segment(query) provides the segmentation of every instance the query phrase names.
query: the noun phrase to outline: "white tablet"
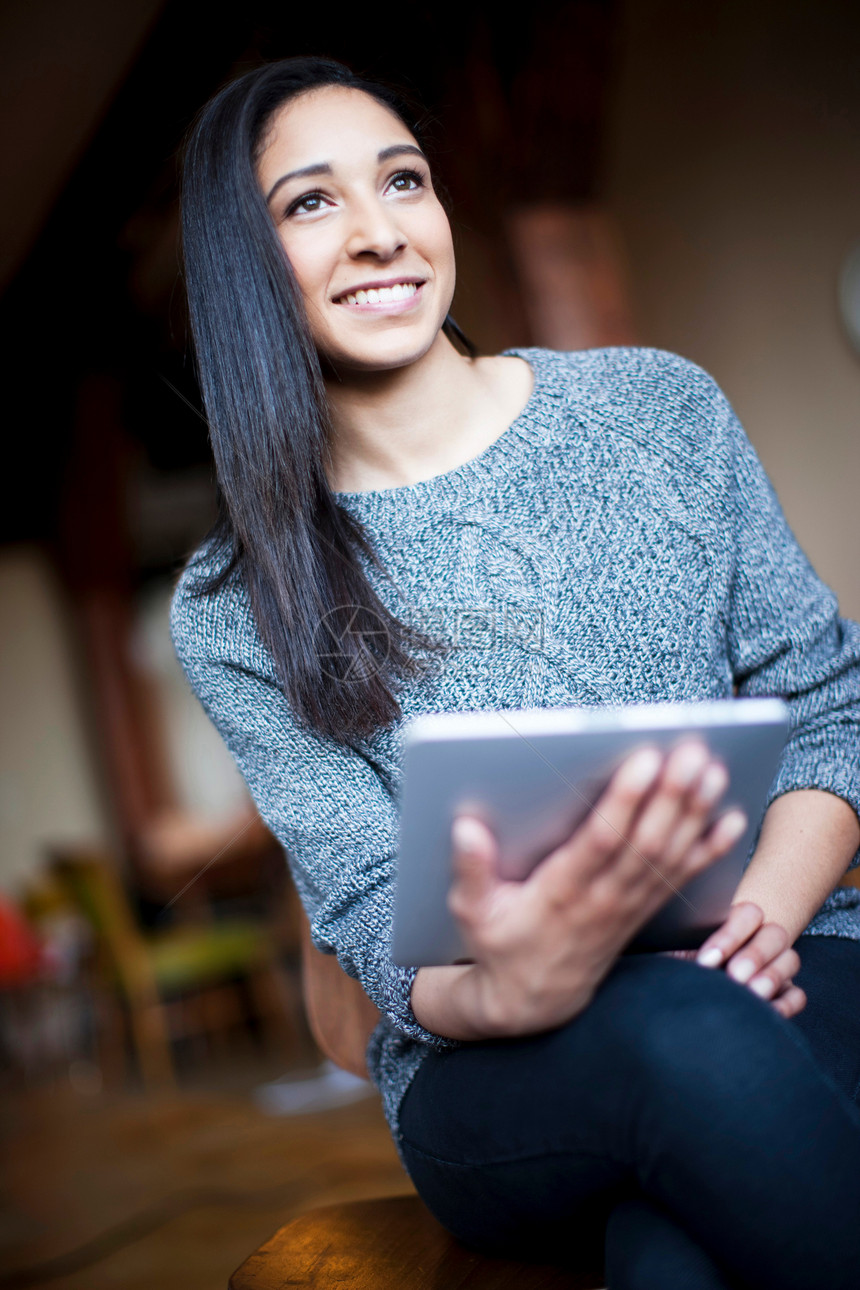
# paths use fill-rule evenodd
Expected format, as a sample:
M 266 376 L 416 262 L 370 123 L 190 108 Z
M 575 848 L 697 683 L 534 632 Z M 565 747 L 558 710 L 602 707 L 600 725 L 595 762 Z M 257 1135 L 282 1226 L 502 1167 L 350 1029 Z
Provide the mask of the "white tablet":
M 730 784 L 711 816 L 713 820 L 735 805 L 745 811 L 749 827 L 732 849 L 670 898 L 627 947 L 628 952 L 696 947 L 725 920 L 733 895 L 752 850 L 789 726 L 788 707 L 780 699 L 726 699 L 686 704 L 646 704 L 615 708 L 562 708 L 438 714 L 419 717 L 410 722 L 405 735 L 397 888 L 392 947 L 394 963 L 406 966 L 442 965 L 462 960 L 467 953 L 446 903 L 450 881 L 451 829 L 455 815 L 470 812 L 487 824 L 498 840 L 502 876 L 522 880 L 545 857 L 570 836 L 604 790 L 615 770 L 630 753 L 648 744 L 666 752 L 691 733 L 699 735 L 728 771 Z

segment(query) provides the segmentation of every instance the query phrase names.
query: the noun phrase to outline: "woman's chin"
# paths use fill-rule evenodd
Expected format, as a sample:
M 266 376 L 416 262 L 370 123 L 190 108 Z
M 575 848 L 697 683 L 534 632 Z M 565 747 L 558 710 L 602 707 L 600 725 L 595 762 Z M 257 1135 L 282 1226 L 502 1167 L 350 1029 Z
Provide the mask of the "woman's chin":
M 439 337 L 445 338 L 440 331 L 437 336 L 419 344 L 412 340 L 394 338 L 358 348 L 344 349 L 338 352 L 322 353 L 324 370 L 329 369 L 340 379 L 351 373 L 368 375 L 395 372 L 420 363 L 435 349 Z

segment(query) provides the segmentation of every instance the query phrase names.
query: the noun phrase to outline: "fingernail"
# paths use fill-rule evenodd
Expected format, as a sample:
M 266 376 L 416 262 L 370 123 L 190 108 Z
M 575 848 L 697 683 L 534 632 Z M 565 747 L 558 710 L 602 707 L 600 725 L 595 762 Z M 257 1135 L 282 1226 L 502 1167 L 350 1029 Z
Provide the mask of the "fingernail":
M 770 998 L 774 992 L 774 984 L 769 978 L 763 977 L 751 983 L 750 989 L 762 998 Z
M 746 959 L 741 959 L 731 964 L 728 969 L 728 973 L 732 978 L 741 983 L 745 983 L 749 981 L 756 969 L 756 965 L 750 960 Z
M 632 789 L 645 789 L 657 776 L 663 763 L 659 752 L 648 749 L 632 758 L 627 768 L 628 783 Z
M 730 814 L 730 823 L 726 826 L 731 837 L 738 838 L 742 835 L 747 826 L 747 818 L 743 811 L 737 810 L 733 810 Z
M 707 755 L 705 749 L 693 748 L 686 751 L 676 774 L 677 782 L 683 787 L 689 787 L 700 774 Z
M 703 777 L 699 793 L 702 801 L 709 804 L 715 802 L 721 796 L 728 784 L 728 777 L 722 766 L 718 764 L 713 764 L 708 769 Z
M 696 962 L 706 967 L 710 968 L 719 966 L 723 960 L 723 953 L 718 947 L 713 947 L 702 951 L 696 956 Z
M 472 819 L 465 817 L 458 817 L 453 821 L 452 834 L 452 840 L 456 848 L 461 851 L 472 852 L 480 850 L 483 840 L 483 836 L 479 826 Z

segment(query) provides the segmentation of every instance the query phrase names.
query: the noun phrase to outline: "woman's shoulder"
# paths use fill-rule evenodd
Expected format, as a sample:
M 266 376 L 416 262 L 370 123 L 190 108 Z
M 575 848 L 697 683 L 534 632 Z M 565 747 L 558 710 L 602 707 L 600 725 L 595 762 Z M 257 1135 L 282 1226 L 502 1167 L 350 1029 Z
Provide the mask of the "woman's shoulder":
M 593 393 L 621 399 L 632 396 L 664 398 L 668 394 L 686 395 L 692 390 L 714 391 L 719 390 L 712 376 L 697 363 L 679 354 L 658 348 L 639 346 L 608 346 L 599 348 L 566 351 L 535 347 L 521 347 L 504 350 L 505 355 L 516 355 L 525 359 L 544 377 L 561 379 L 575 393 Z
M 678 461 L 723 456 L 723 448 L 737 422 L 728 400 L 713 377 L 697 363 L 677 353 L 656 348 L 632 346 L 618 346 L 575 351 L 558 351 L 538 348 L 507 350 L 530 361 L 543 387 L 563 415 L 591 425 L 602 432 L 624 436 Z

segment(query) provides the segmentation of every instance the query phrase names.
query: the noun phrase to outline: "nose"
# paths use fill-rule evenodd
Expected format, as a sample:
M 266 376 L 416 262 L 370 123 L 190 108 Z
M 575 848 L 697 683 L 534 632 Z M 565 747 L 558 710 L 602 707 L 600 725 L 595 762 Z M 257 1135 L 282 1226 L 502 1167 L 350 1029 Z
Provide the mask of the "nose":
M 392 211 L 381 198 L 370 197 L 353 207 L 353 214 L 345 248 L 351 257 L 371 256 L 381 260 L 389 260 L 407 245 L 407 239 Z

